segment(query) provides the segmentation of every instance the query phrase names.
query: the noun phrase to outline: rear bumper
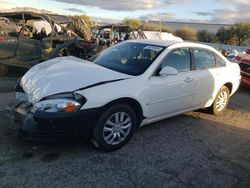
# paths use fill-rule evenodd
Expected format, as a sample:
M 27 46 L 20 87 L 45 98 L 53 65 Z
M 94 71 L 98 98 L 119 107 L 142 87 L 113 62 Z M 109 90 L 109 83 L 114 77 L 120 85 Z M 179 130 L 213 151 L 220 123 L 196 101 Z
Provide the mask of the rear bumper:
M 55 141 L 74 138 L 78 137 L 83 138 L 87 138 L 91 133 L 92 127 L 94 126 L 95 120 L 96 115 L 100 112 L 100 109 L 93 109 L 83 110 L 78 112 L 66 113 L 53 113 L 38 111 L 33 114 L 23 106 L 26 106 L 22 104 L 15 108 L 15 116 L 20 125 L 20 130 L 21 136 L 24 140 L 35 141 Z

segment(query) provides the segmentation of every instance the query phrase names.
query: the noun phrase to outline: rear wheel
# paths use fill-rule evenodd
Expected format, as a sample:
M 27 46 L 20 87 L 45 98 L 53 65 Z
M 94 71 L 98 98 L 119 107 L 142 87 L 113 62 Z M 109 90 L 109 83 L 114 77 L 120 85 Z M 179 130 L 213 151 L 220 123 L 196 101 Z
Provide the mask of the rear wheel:
M 223 86 L 219 91 L 213 103 L 209 109 L 211 113 L 216 114 L 214 115 L 218 115 L 222 113 L 223 113 L 223 112 L 226 108 L 228 104 L 229 100 L 230 93 L 228 88 L 225 86 Z
M 103 113 L 93 129 L 93 138 L 92 140 L 94 145 L 99 149 L 107 151 L 110 151 L 118 149 L 125 145 L 131 138 L 132 137 L 135 130 L 136 124 L 136 117 L 135 113 L 130 106 L 129 106 L 125 104 L 119 104 L 113 106 L 109 108 Z

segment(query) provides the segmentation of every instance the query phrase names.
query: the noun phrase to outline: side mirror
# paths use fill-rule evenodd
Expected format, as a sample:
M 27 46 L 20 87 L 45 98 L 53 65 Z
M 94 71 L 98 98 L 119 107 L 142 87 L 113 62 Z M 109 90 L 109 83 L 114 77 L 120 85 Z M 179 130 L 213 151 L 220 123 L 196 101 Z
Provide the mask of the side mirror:
M 160 76 L 170 76 L 173 75 L 171 76 L 176 75 L 178 74 L 178 72 L 175 68 L 168 66 L 164 66 L 166 67 L 163 67 L 161 71 L 159 73 Z

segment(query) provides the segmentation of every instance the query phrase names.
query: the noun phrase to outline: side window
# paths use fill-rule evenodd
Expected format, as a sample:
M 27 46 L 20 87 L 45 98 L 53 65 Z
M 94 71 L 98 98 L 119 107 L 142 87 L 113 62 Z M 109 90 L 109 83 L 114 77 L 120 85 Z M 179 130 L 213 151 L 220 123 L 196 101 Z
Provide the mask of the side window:
M 174 68 L 179 72 L 191 71 L 190 70 L 191 64 L 190 57 L 190 53 L 188 48 L 181 48 L 176 50 L 175 50 L 169 53 L 165 59 L 163 61 L 160 67 L 161 69 L 166 66 L 169 66 Z
M 219 56 L 215 54 L 216 63 L 216 67 L 222 67 L 226 65 L 225 61 L 220 57 Z
M 193 55 L 196 69 L 201 69 L 212 68 L 216 66 L 215 59 L 215 58 L 212 52 L 206 51 L 208 50 L 198 49 L 194 49 L 193 51 Z

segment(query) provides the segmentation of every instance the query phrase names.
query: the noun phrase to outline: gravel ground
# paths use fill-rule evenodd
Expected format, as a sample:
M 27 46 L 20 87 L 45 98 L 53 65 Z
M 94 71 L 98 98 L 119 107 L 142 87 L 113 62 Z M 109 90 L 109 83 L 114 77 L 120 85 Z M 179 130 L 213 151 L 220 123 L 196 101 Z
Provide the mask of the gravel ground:
M 9 111 L 13 105 L 14 101 L 14 94 L 10 89 L 13 85 L 14 78 L 0 78 L 0 187 L 84 187 L 182 187 L 195 187 L 199 188 L 206 187 L 224 188 L 231 187 L 250 187 L 250 90 L 241 88 L 231 99 L 229 107 L 224 114 L 218 117 L 202 112 L 191 112 L 150 125 L 138 129 L 131 141 L 124 147 L 118 151 L 106 153 L 99 152 L 90 143 L 68 143 L 59 145 L 34 145 L 17 140 L 17 127 L 12 121 Z

